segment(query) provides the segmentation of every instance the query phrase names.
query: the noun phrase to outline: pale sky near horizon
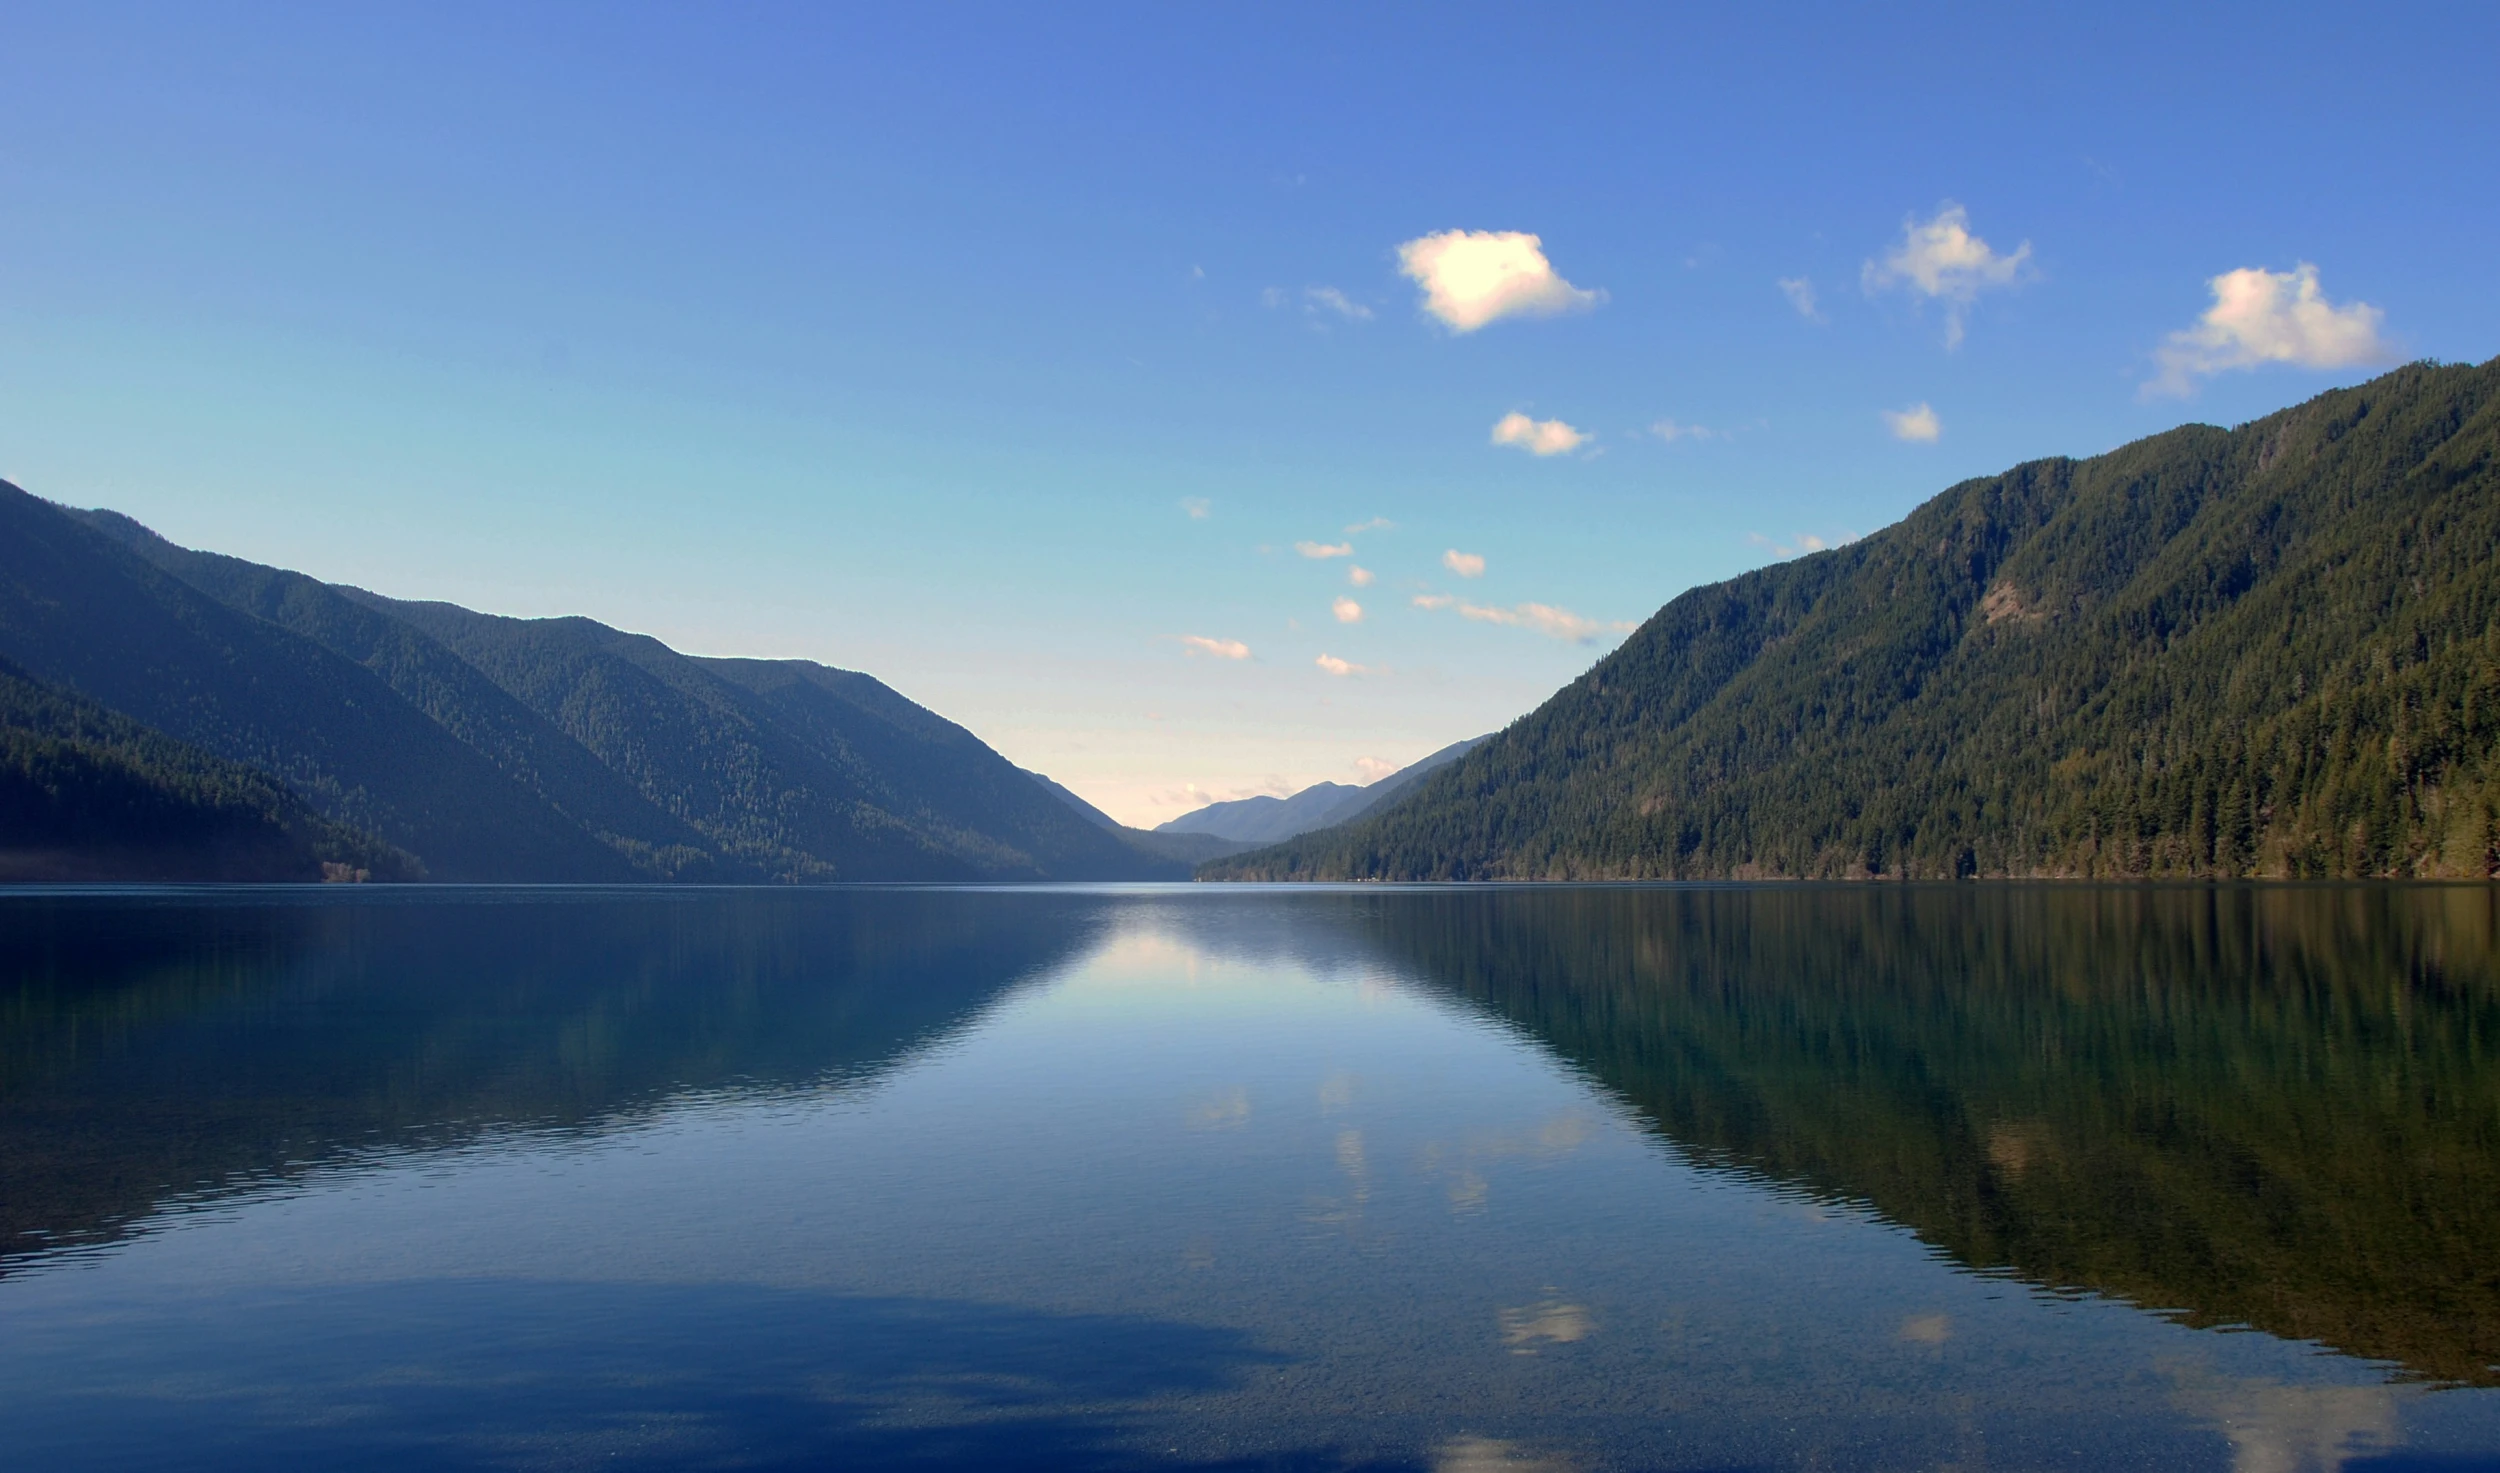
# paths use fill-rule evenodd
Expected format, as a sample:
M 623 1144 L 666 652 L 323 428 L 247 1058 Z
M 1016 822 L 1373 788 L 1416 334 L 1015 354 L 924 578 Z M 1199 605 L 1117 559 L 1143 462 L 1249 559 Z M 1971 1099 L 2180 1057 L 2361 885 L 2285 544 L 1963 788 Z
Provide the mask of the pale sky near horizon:
M 2092 454 L 2189 419 L 2234 424 L 2412 358 L 2481 361 L 2500 351 L 2500 138 L 2488 97 L 2500 16 L 2491 6 L 1938 8 L 1400 7 L 64 6 L 0 3 L 0 475 L 52 500 L 122 509 L 176 540 L 375 589 L 515 615 L 583 613 L 699 653 L 800 656 L 870 672 L 1127 821 L 1152 826 L 1209 800 L 1364 779 L 1527 712 L 1681 590 L 1884 526 L 1954 481 L 2050 454 Z

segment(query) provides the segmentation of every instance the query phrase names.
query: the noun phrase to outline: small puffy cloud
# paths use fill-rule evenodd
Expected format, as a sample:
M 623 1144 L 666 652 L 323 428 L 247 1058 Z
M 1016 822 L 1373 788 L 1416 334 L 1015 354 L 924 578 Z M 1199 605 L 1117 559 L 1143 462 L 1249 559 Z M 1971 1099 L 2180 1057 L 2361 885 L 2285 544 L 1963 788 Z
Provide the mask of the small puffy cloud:
M 1356 564 L 1348 568 L 1348 582 L 1354 587 L 1369 587 L 1375 580 L 1375 573 Z
M 1928 403 L 1922 402 L 1903 410 L 1883 412 L 1883 417 L 1894 437 L 1905 442 L 1933 443 L 1940 438 L 1941 428 L 1939 417 Z
M 1346 320 L 1359 321 L 1371 319 L 1374 315 L 1371 308 L 1350 299 L 1341 291 L 1333 287 L 1318 286 L 1304 288 L 1305 309 L 1314 313 L 1324 310 Z
M 1354 765 L 1366 785 L 1376 782 L 1401 770 L 1401 764 L 1369 756 L 1355 758 Z
M 1343 529 L 1347 536 L 1364 534 L 1372 531 L 1392 529 L 1397 525 L 1387 517 L 1375 516 L 1365 521 L 1349 525 Z
M 1239 661 L 1249 658 L 1251 651 L 1242 641 L 1218 639 L 1199 635 L 1180 636 L 1180 642 L 1192 656 L 1203 654 L 1217 658 Z
M 1349 597 L 1339 596 L 1332 601 L 1331 610 L 1336 620 L 1343 624 L 1359 623 L 1365 615 L 1361 604 Z
M 1728 432 L 1697 425 L 1681 423 L 1671 418 L 1655 421 L 1649 428 L 1649 433 L 1670 445 L 1681 440 L 1702 441 L 1725 438 Z
M 1821 322 L 1825 319 L 1819 311 L 1817 294 L 1809 277 L 1778 278 L 1778 286 L 1796 312 L 1808 321 Z
M 1184 497 L 1178 504 L 1189 518 L 1197 520 L 1207 519 L 1211 513 L 1211 502 L 1206 497 Z
M 1491 433 L 1491 443 L 1498 446 L 1515 446 L 1541 458 L 1566 453 L 1579 447 L 1590 438 L 1588 434 L 1558 419 L 1538 421 L 1523 413 L 1514 411 L 1497 422 Z
M 1295 549 L 1301 556 L 1311 559 L 1323 559 L 1352 556 L 1354 549 L 1350 543 L 1327 544 L 1305 540 L 1295 543 Z
M 1324 671 L 1334 676 L 1345 677 L 1361 674 L 1374 673 L 1372 667 L 1356 664 L 1323 652 L 1316 657 L 1315 664 Z
M 1290 293 L 1282 287 L 1269 286 L 1261 291 L 1261 304 L 1271 310 L 1283 307 L 1290 299 Z
M 2277 362 L 2312 368 L 2342 368 L 2382 362 L 2394 356 L 2381 333 L 2382 310 L 2361 302 L 2338 307 L 2323 297 L 2315 265 L 2300 262 L 2290 273 L 2243 267 L 2209 280 L 2214 302 L 2193 327 L 2173 333 L 2155 355 L 2161 374 L 2145 385 L 2145 392 L 2184 395 L 2193 391 L 2195 378 Z
M 1957 346 L 1963 337 L 1966 312 L 1982 291 L 2010 286 L 2020 280 L 2032 247 L 2027 240 L 2010 254 L 2000 254 L 1969 230 L 1967 210 L 1949 202 L 1929 221 L 1906 220 L 1902 243 L 1880 263 L 1870 260 L 1862 268 L 1862 282 L 1869 292 L 1900 286 L 1918 295 L 1947 303 L 1947 347 Z
M 1453 548 L 1444 551 L 1442 562 L 1444 567 L 1462 577 L 1472 578 L 1482 576 L 1486 567 L 1486 560 L 1482 555 L 1465 553 Z
M 1590 308 L 1604 299 L 1604 292 L 1577 288 L 1557 274 L 1541 249 L 1541 237 L 1527 233 L 1453 230 L 1419 237 L 1397 247 L 1401 271 L 1424 289 L 1423 309 L 1455 332 L 1472 332 L 1501 317 L 1517 315 L 1548 315 Z
M 1453 596 L 1438 594 L 1415 595 L 1411 601 L 1414 607 L 1430 610 L 1438 610 L 1454 606 L 1457 601 Z

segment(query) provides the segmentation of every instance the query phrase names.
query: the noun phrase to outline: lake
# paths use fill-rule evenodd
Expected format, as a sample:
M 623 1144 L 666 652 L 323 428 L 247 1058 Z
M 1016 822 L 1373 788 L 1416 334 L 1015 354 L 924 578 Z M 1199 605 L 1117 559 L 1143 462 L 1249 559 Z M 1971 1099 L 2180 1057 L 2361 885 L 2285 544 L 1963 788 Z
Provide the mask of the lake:
M 23 1469 L 1081 1467 L 1511 1470 L 1868 1468 L 2459 1469 L 2500 1466 L 2500 890 L 2485 886 L 1791 887 L 855 888 L 820 890 L 182 890 L 0 894 L 0 1462 Z

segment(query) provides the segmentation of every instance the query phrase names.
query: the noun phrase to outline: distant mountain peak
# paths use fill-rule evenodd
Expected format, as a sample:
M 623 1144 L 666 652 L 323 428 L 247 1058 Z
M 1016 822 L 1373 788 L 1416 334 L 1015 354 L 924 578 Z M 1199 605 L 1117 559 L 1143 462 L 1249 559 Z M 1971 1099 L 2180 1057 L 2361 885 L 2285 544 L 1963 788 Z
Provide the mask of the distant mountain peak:
M 1404 793 L 1416 781 L 1452 761 L 1488 738 L 1476 737 L 1452 744 L 1362 787 L 1322 781 L 1286 797 L 1260 796 L 1211 804 L 1157 827 L 1156 832 L 1205 834 L 1247 843 L 1272 843 L 1353 820 Z

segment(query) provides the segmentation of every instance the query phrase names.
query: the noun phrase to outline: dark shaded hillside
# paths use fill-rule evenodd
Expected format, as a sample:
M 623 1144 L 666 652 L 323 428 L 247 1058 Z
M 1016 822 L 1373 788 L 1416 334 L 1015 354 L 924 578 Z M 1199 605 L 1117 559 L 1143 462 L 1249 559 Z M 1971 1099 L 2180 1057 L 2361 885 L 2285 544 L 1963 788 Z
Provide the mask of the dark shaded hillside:
M 225 604 L 301 635 L 371 671 L 437 725 L 653 878 L 749 880 L 765 876 L 720 865 L 697 832 L 644 796 L 567 735 L 419 629 L 311 576 L 176 546 L 127 516 L 103 510 L 71 513 L 121 542 L 144 559 Z
M 2192 425 L 2089 460 L 2048 460 L 1954 487 L 1874 537 L 1679 596 L 1586 675 L 1385 814 L 1200 869 L 1210 879 L 1416 878 L 2490 875 L 2500 864 L 2500 360 L 2476 367 L 2416 365 L 2230 431 Z
M 449 604 L 397 602 L 358 592 L 357 597 L 439 641 L 526 707 L 547 719 L 653 802 L 688 824 L 726 859 L 786 880 L 1179 877 L 1181 866 L 1144 855 L 1096 828 L 962 728 L 913 704 L 870 677 L 799 661 L 710 660 L 682 655 L 655 640 L 579 618 L 517 620 L 475 613 Z
M 525 882 L 1133 879 L 1184 878 L 1187 865 L 1102 830 L 966 732 L 865 676 L 799 661 L 700 660 L 586 619 L 506 620 L 442 604 L 403 603 L 230 557 L 184 549 L 114 512 L 71 512 L 0 487 L 0 656 L 216 755 L 264 769 L 323 816 L 371 830 L 418 857 L 434 879 Z
M 421 866 L 371 835 L 324 819 L 268 775 L 173 740 L 66 691 L 46 687 L 0 659 L 0 881 L 77 880 L 316 882 L 331 879 L 420 879 Z
M 912 813 L 940 842 L 1004 867 L 1025 864 L 1036 878 L 1105 879 L 1137 877 L 1150 871 L 1172 878 L 1183 877 L 1177 864 L 1164 871 L 1113 832 L 1104 831 L 963 728 L 904 698 L 870 676 L 801 660 L 704 658 L 695 663 L 718 679 L 748 692 L 827 764 L 840 766 L 889 811 Z
M 303 636 L 220 602 L 140 558 L 105 534 L 16 488 L 0 482 L 0 653 L 45 682 L 70 687 L 106 707 L 224 759 L 266 770 L 326 817 L 366 829 L 421 858 L 432 878 L 450 880 L 605 880 L 631 877 L 621 859 L 400 697 L 375 673 Z

